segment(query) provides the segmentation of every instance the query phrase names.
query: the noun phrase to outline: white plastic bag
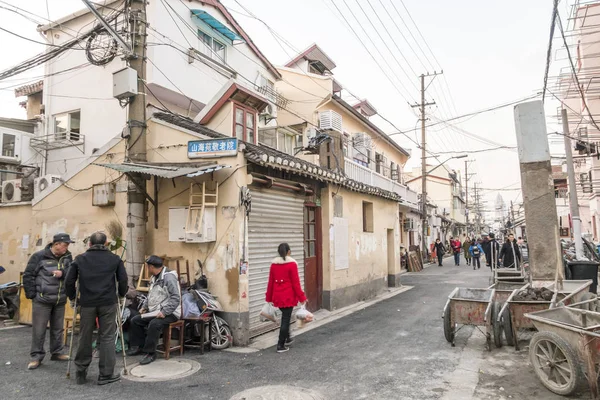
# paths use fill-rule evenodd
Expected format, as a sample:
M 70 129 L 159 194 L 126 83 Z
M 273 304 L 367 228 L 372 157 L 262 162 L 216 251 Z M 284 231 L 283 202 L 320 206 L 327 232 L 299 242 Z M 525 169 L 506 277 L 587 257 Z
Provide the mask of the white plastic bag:
M 183 318 L 195 318 L 200 316 L 200 311 L 196 300 L 192 294 L 188 292 L 183 294 L 182 297 Z
M 303 321 L 304 322 L 310 322 L 312 321 L 314 317 L 312 313 L 307 310 L 305 305 L 302 305 L 300 309 L 298 310 L 296 314 L 296 318 Z
M 269 320 L 276 323 L 278 318 L 280 314 L 280 310 L 275 307 L 270 303 L 265 303 L 265 304 L 262 308 L 260 314 L 260 320 L 263 322 Z

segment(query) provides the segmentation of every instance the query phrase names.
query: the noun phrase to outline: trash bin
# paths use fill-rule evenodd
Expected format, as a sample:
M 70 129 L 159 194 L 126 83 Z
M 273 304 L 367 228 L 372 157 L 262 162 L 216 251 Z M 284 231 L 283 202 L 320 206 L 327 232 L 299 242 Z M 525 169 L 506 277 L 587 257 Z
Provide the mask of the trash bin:
M 598 277 L 598 268 L 600 263 L 593 261 L 567 261 L 568 276 L 567 279 L 572 280 L 578 280 L 591 279 L 593 282 L 590 288 L 590 292 L 597 293 Z

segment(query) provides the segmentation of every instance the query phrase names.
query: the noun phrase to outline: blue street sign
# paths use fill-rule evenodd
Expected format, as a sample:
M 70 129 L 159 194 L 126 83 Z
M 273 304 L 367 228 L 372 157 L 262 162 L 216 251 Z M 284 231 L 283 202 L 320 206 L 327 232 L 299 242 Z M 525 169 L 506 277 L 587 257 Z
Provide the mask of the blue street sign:
M 220 139 L 216 139 L 196 140 L 188 142 L 188 158 L 192 159 L 201 158 L 214 158 L 228 156 L 236 156 L 238 149 L 238 142 L 236 138 L 222 138 Z

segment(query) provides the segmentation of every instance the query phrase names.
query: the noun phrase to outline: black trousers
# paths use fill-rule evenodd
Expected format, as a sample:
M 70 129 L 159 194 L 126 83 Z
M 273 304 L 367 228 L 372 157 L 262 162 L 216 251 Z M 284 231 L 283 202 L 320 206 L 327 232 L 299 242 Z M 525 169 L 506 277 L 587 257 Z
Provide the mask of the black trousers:
M 480 269 L 481 264 L 480 263 L 480 257 L 478 256 L 472 258 L 473 265 L 474 269 L 476 265 L 478 269 L 479 267 Z
M 178 319 L 173 315 L 169 315 L 164 318 L 141 318 L 141 315 L 137 315 L 131 320 L 129 336 L 129 343 L 131 347 L 140 347 L 144 353 L 154 354 L 155 353 L 159 338 L 163 330 L 164 326 L 177 321 Z
M 443 256 L 442 252 L 437 254 L 438 262 L 439 266 L 442 266 Z
M 99 376 L 113 376 L 116 361 L 115 338 L 117 327 L 116 319 L 117 313 L 117 304 L 112 305 L 93 307 L 82 307 L 80 314 L 81 317 L 79 343 L 74 361 L 78 372 L 87 370 L 92 360 L 93 348 L 92 350 L 93 334 L 96 324 L 96 318 L 98 318 L 99 329 L 97 342 L 99 350 Z
M 278 347 L 283 347 L 287 339 L 290 338 L 290 326 L 291 318 L 293 307 L 289 307 L 285 308 L 280 308 L 282 314 L 280 330 L 278 343 Z

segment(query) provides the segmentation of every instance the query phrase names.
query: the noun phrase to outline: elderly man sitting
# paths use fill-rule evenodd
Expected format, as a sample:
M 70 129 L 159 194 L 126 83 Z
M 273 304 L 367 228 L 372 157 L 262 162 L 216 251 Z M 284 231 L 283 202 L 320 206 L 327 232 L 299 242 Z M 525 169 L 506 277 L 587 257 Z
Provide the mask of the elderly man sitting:
M 164 266 L 162 258 L 152 255 L 146 261 L 147 269 L 152 275 L 148 297 L 140 309 L 141 314 L 134 317 L 130 324 L 130 348 L 127 352 L 128 357 L 145 353 L 139 364 L 146 365 L 156 360 L 156 348 L 160 334 L 165 326 L 178 320 L 181 315 L 181 293 L 177 273 Z

